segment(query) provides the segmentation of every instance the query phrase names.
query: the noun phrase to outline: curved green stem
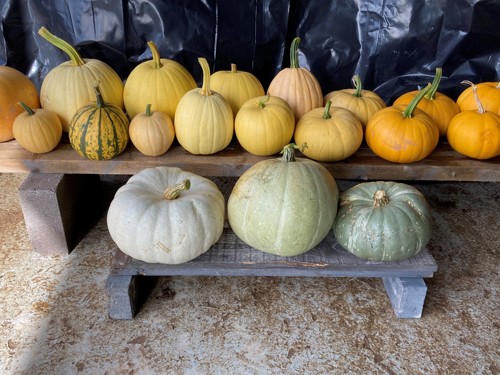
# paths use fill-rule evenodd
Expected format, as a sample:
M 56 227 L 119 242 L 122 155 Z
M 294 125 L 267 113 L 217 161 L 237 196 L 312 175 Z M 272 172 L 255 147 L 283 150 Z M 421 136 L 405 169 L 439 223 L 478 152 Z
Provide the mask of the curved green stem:
M 331 100 L 327 100 L 323 114 L 322 118 L 326 120 L 326 119 L 330 119 L 332 117 L 330 113 L 330 108 L 332 103 Z
M 417 95 L 411 101 L 403 112 L 403 117 L 407 118 L 411 118 L 414 110 L 422 99 L 428 92 L 431 88 L 430 84 L 425 87 L 425 88 L 421 89 Z
M 147 44 L 151 51 L 152 55 L 153 67 L 158 69 L 162 67 L 163 66 L 161 62 L 161 57 L 159 53 L 158 49 L 156 45 L 153 41 L 148 41 Z
M 199 60 L 198 61 L 201 66 L 203 74 L 203 78 L 202 85 L 200 92 L 201 95 L 208 96 L 212 95 L 211 91 L 210 90 L 210 68 L 208 63 L 206 59 L 202 57 L 197 59 Z
M 295 37 L 292 42 L 291 44 L 290 53 L 290 68 L 300 68 L 298 58 L 298 47 L 301 41 L 301 37 Z
M 481 102 L 477 93 L 477 87 L 473 82 L 466 80 L 465 80 L 460 83 L 471 87 L 472 87 L 474 98 L 475 99 L 478 110 L 479 113 L 482 114 L 486 112 Z
M 151 106 L 152 106 L 151 104 L 147 104 L 146 106 L 145 115 L 146 117 L 150 117 L 152 115 Z
M 68 43 L 62 39 L 50 33 L 43 25 L 38 32 L 41 36 L 53 45 L 65 52 L 70 58 L 74 66 L 80 66 L 85 64 L 85 62 L 80 55 L 73 46 Z
M 307 149 L 307 144 L 305 143 L 299 146 L 294 143 L 291 143 L 283 147 L 282 151 L 279 153 L 283 155 L 281 159 L 281 160 L 285 162 L 294 162 L 296 161 L 295 156 L 295 150 L 297 149 L 302 152 L 306 147 Z
M 429 90 L 425 96 L 428 100 L 433 100 L 438 89 L 442 75 L 442 69 L 443 68 L 440 67 L 436 68 L 436 74 L 431 85 L 431 89 Z
M 359 75 L 354 75 L 352 78 L 352 82 L 355 89 L 355 91 L 353 94 L 353 96 L 360 97 L 362 97 L 362 83 Z
M 268 94 L 262 98 L 259 102 L 258 106 L 262 109 L 265 108 L 266 104 L 270 99 L 270 94 Z
M 27 105 L 23 102 L 21 101 L 20 100 L 17 104 L 21 106 L 27 113 L 30 116 L 34 115 L 34 111 Z
M 377 190 L 374 195 L 373 198 L 373 206 L 376 207 L 382 207 L 388 204 L 389 202 L 389 200 L 384 190 Z
M 190 189 L 191 184 L 189 179 L 187 179 L 179 183 L 169 187 L 164 191 L 163 195 L 165 199 L 169 200 L 173 200 L 178 198 L 181 193 Z

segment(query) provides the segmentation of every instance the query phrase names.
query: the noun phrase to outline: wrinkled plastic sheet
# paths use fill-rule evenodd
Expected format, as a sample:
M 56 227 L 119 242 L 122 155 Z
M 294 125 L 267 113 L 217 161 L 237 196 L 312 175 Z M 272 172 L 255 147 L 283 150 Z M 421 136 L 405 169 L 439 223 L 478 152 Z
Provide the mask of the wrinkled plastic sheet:
M 243 2 L 206 0 L 133 0 L 129 1 L 87 0 L 4 0 L 1 6 L 0 64 L 12 66 L 28 75 L 38 87 L 49 70 L 67 60 L 67 56 L 38 35 L 38 29 L 42 26 L 74 45 L 84 58 L 99 58 L 113 67 L 124 80 L 138 62 L 152 58 L 146 42 L 152 39 L 159 48 L 161 56 L 181 62 L 201 83 L 201 70 L 197 59 L 204 56 L 210 62 L 212 71 L 229 70 L 231 63 L 236 63 L 239 69 L 253 72 L 266 87 L 278 71 L 289 66 L 289 46 L 295 36 L 301 37 L 299 48 L 299 64 L 313 72 L 320 82 L 324 93 L 334 90 L 351 87 L 351 76 L 360 74 L 365 88 L 376 91 L 388 103 L 404 92 L 422 87 L 434 77 L 436 67 L 444 68 L 440 90 L 454 98 L 465 88 L 459 84 L 464 78 L 475 82 L 500 80 L 500 1 L 446 0 L 433 1 L 415 0 L 356 0 L 314 1 L 256 0 Z

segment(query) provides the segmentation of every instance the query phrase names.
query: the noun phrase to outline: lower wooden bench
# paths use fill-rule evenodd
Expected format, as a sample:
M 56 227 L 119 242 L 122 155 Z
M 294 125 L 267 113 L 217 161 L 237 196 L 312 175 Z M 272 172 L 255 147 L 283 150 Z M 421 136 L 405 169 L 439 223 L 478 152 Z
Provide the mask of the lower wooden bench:
M 349 253 L 337 243 L 332 232 L 316 247 L 303 255 L 292 257 L 281 257 L 255 250 L 241 241 L 230 229 L 226 228 L 218 242 L 206 253 L 191 261 L 178 265 L 153 264 L 134 259 L 117 249 L 112 264 L 106 286 L 109 299 L 108 314 L 111 319 L 132 319 L 138 312 L 142 303 L 146 301 L 150 290 L 154 284 L 153 278 L 161 276 L 273 276 L 316 277 L 376 277 L 382 279 L 396 316 L 400 318 L 421 318 L 427 288 L 423 278 L 432 277 L 437 268 L 437 264 L 427 249 L 423 249 L 418 255 L 404 261 L 392 262 L 377 262 L 362 260 Z

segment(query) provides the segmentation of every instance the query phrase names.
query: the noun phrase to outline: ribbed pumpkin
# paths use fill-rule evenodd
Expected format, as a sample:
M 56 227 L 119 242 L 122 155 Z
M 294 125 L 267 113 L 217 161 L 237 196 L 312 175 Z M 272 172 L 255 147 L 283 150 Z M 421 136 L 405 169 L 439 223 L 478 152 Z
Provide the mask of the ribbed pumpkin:
M 432 118 L 423 111 L 416 107 L 423 96 L 430 90 L 430 85 L 421 90 L 408 106 L 394 105 L 380 110 L 371 117 L 368 122 L 365 131 L 365 139 L 370 149 L 377 155 L 386 160 L 397 163 L 410 163 L 419 161 L 425 158 L 434 150 L 438 143 L 439 139 L 439 128 Z
M 13 124 L 16 117 L 23 112 L 22 107 L 18 105 L 18 101 L 22 101 L 32 108 L 36 108 L 40 107 L 38 92 L 34 84 L 29 78 L 19 71 L 13 68 L 6 66 L 0 66 L 0 142 L 4 142 L 14 138 L 13 129 Z
M 163 154 L 168 151 L 175 138 L 175 132 L 173 123 L 171 119 L 166 113 L 158 111 L 151 111 L 151 104 L 147 104 L 145 112 L 139 113 L 131 120 L 129 130 L 130 140 L 139 151 L 145 155 L 150 156 L 158 156 Z
M 151 104 L 155 111 L 164 112 L 173 120 L 178 103 L 184 94 L 192 89 L 196 88 L 196 83 L 190 72 L 183 66 L 179 63 L 171 59 L 161 58 L 157 47 L 153 41 L 149 41 L 147 44 L 151 51 L 153 60 L 145 61 L 136 66 L 129 75 L 125 83 L 123 92 L 125 109 L 130 118 L 134 117 L 139 113 L 143 112 L 147 104 Z
M 207 251 L 220 237 L 224 228 L 225 206 L 224 197 L 216 185 L 210 180 L 178 168 L 168 167 L 158 167 L 145 169 L 134 175 L 116 193 L 110 205 L 107 215 L 107 224 L 110 235 L 121 251 L 133 258 L 152 263 L 177 264 L 186 262 L 195 258 Z
M 60 118 L 64 131 L 68 132 L 71 120 L 75 112 L 95 98 L 93 86 L 96 80 L 100 82 L 100 90 L 108 102 L 123 109 L 123 86 L 121 78 L 107 63 L 97 59 L 83 59 L 73 46 L 48 31 L 44 26 L 39 29 L 39 34 L 53 45 L 65 52 L 70 57 L 70 61 L 66 61 L 49 71 L 41 84 L 40 95 L 40 100 L 42 108 L 51 110 L 57 113 Z
M 181 99 L 176 110 L 174 124 L 177 140 L 184 149 L 193 154 L 213 154 L 222 150 L 228 146 L 232 139 L 234 132 L 234 119 L 231 107 L 221 94 L 211 91 L 210 86 L 210 69 L 207 61 L 204 57 L 198 59 L 203 71 L 203 83 L 201 88 L 196 88 L 186 93 Z
M 407 259 L 417 254 L 430 241 L 432 230 L 432 218 L 429 206 L 424 196 L 415 188 L 405 184 L 393 182 L 379 181 L 359 184 L 343 192 L 340 197 L 340 206 L 333 229 L 336 238 L 339 244 L 354 255 L 361 258 L 376 261 L 395 261 Z
M 304 114 L 297 123 L 294 135 L 294 139 L 297 144 L 307 144 L 307 147 L 303 150 L 303 154 L 317 161 L 328 162 L 332 162 L 342 160 L 354 154 L 359 148 L 363 139 L 363 128 L 359 120 L 354 113 L 347 109 L 339 107 L 331 107 L 331 101 L 328 100 L 325 107 L 316 108 Z
M 211 75 L 210 84 L 211 89 L 222 95 L 228 102 L 231 106 L 234 116 L 236 115 L 243 104 L 250 99 L 255 97 L 262 96 L 265 94 L 263 86 L 257 77 L 249 72 L 237 70 L 237 65 L 233 63 L 230 71 L 219 71 L 215 72 Z
M 335 107 L 341 107 L 353 112 L 360 121 L 364 129 L 365 128 L 369 118 L 379 110 L 386 107 L 386 103 L 384 101 L 379 95 L 372 91 L 363 89 L 361 80 L 358 75 L 354 75 L 352 78 L 354 89 L 346 89 L 336 90 L 329 93 L 324 97 L 324 103 L 326 104 L 329 99 L 333 103 Z
M 280 97 L 288 102 L 294 111 L 295 120 L 298 121 L 302 115 L 312 109 L 323 106 L 323 96 L 320 84 L 316 77 L 307 69 L 299 66 L 298 55 L 298 47 L 301 41 L 298 36 L 292 40 L 290 51 L 290 67 L 281 70 L 272 80 L 268 88 L 269 95 Z
M 446 136 L 447 130 L 450 122 L 453 117 L 460 112 L 460 109 L 454 100 L 444 94 L 437 92 L 442 75 L 442 68 L 437 68 L 435 77 L 431 85 L 431 88 L 418 104 L 417 107 L 422 110 L 432 118 L 438 126 L 439 130 L 440 136 Z M 403 94 L 394 101 L 393 105 L 408 105 L 418 93 L 419 89 Z
M 476 85 L 477 94 L 481 99 L 483 109 L 486 111 L 492 112 L 500 115 L 500 82 L 481 82 Z M 456 102 L 461 111 L 477 110 L 477 106 L 473 89 L 473 87 L 468 87 L 459 95 Z
M 33 153 L 44 153 L 52 151 L 59 144 L 62 134 L 62 125 L 56 113 L 49 110 L 38 108 L 33 109 L 24 103 L 19 101 L 19 105 L 24 109 L 24 112 L 18 115 L 14 121 L 13 128 L 13 133 L 15 138 L 20 145 L 27 150 Z
M 451 121 L 448 130 L 447 138 L 450 145 L 455 151 L 472 158 L 479 159 L 489 159 L 500 155 L 500 116 L 493 112 L 485 110 L 479 97 L 478 91 L 478 87 L 469 81 L 464 81 L 463 83 L 470 85 L 476 101 L 476 109 L 463 111 L 456 115 Z
M 264 156 L 273 155 L 281 151 L 283 147 L 290 143 L 295 129 L 295 120 L 292 109 L 286 101 L 278 97 L 267 95 L 253 98 L 244 103 L 238 112 L 235 119 L 235 133 L 239 143 L 247 151 L 255 155 Z
M 94 85 L 94 94 L 96 101 L 81 108 L 76 112 L 70 124 L 69 133 L 69 139 L 72 146 L 80 155 L 86 158 L 94 160 L 105 160 L 113 158 L 123 152 L 127 145 L 129 138 L 128 127 L 129 129 L 129 121 L 126 115 L 121 108 L 111 103 L 105 102 L 100 90 L 98 83 Z
M 229 197 L 227 210 L 229 223 L 234 232 L 242 241 L 258 250 L 281 256 L 293 256 L 301 254 L 311 249 L 324 239 L 331 229 L 337 212 L 338 196 L 338 188 L 335 180 L 328 170 L 320 164 L 312 160 L 303 158 L 295 158 L 294 154 L 296 145 L 290 144 L 283 149 L 283 157 L 264 160 L 255 164 L 239 177 Z

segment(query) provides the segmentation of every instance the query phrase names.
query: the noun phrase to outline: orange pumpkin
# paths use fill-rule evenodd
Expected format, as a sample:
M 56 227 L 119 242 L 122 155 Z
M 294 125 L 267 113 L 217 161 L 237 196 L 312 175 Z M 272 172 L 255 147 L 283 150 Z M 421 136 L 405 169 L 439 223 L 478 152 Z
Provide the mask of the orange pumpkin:
M 13 68 L 6 66 L 0 66 L 0 142 L 4 142 L 14 138 L 13 131 L 13 124 L 16 117 L 25 110 L 17 103 L 21 101 L 31 108 L 39 108 L 40 106 L 38 91 L 33 83 L 29 78 L 19 71 Z
M 481 100 L 482 106 L 485 111 L 493 112 L 500 115 L 500 82 L 484 82 L 476 84 L 477 95 Z M 471 110 L 475 111 L 477 110 L 477 106 L 473 87 L 467 87 L 459 96 L 456 102 L 461 111 Z
M 445 136 L 451 119 L 460 112 L 460 108 L 453 99 L 444 94 L 437 92 L 442 75 L 442 68 L 436 68 L 436 74 L 430 88 L 427 93 L 418 104 L 417 108 L 421 109 L 435 121 L 439 128 L 440 136 Z M 419 92 L 419 90 L 415 90 L 404 94 L 399 97 L 394 101 L 393 105 L 408 105 Z

